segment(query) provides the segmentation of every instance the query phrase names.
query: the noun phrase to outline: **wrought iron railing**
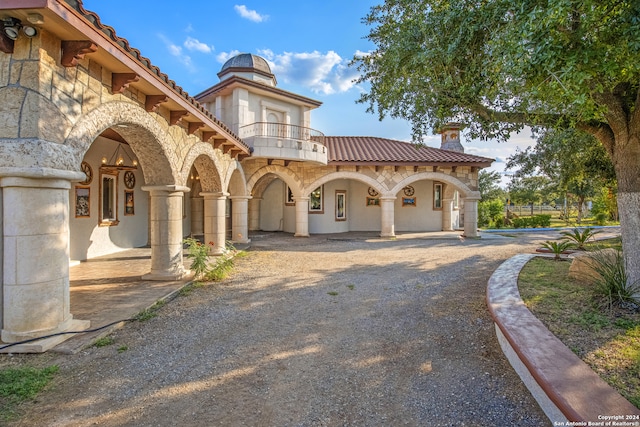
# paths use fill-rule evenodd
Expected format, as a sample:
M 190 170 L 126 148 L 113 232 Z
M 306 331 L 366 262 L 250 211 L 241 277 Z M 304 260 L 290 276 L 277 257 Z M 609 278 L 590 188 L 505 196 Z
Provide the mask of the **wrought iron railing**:
M 252 124 L 241 127 L 239 131 L 240 138 L 261 137 L 266 137 L 286 139 L 301 141 L 311 141 L 324 146 L 325 135 L 321 132 L 314 129 L 293 125 L 268 122 L 257 122 Z

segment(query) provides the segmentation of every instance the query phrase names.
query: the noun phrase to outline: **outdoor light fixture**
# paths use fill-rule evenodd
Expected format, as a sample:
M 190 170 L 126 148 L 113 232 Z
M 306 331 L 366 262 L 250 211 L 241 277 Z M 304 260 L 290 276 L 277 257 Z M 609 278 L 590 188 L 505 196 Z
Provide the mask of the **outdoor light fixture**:
M 138 163 L 137 159 L 131 157 L 125 148 L 122 143 L 119 143 L 115 151 L 108 160 L 106 156 L 102 157 L 101 161 L 102 167 L 119 169 L 120 170 L 130 170 L 137 169 Z M 125 162 L 125 157 L 129 164 L 128 166 Z
M 18 38 L 20 26 L 20 20 L 15 18 L 9 17 L 3 19 L 3 30 L 6 36 L 12 40 L 16 40 Z
M 27 25 L 22 25 L 20 20 L 12 17 L 2 18 L 3 30 L 4 34 L 10 39 L 15 41 L 18 37 L 21 29 L 23 34 L 29 38 L 33 38 L 37 35 L 37 31 L 36 27 L 31 26 Z

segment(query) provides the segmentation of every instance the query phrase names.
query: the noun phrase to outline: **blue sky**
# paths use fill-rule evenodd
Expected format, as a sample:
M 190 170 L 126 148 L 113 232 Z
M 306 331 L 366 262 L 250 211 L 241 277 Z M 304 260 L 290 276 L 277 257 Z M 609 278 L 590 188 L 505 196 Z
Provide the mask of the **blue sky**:
M 349 135 L 374 136 L 411 141 L 410 125 L 407 121 L 387 119 L 380 122 L 375 114 L 366 113 L 366 106 L 355 102 L 364 88 L 352 83 L 359 74 L 347 65 L 357 53 L 371 51 L 375 46 L 364 38 L 370 30 L 361 20 L 373 5 L 380 3 L 375 0 L 320 0 L 256 2 L 216 0 L 179 2 L 166 0 L 145 1 L 127 0 L 83 0 L 85 8 L 98 14 L 102 23 L 114 28 L 118 36 L 125 38 L 146 57 L 192 96 L 219 82 L 217 73 L 228 58 L 242 52 L 257 54 L 267 59 L 277 79 L 279 88 L 297 93 L 321 101 L 323 105 L 312 112 L 312 127 L 328 135 Z M 463 137 L 465 152 L 497 159 L 490 169 L 503 172 L 505 159 L 519 147 L 523 149 L 534 143 L 529 132 L 524 132 L 503 143 L 470 140 Z M 430 146 L 440 147 L 440 135 L 434 135 L 423 142 Z

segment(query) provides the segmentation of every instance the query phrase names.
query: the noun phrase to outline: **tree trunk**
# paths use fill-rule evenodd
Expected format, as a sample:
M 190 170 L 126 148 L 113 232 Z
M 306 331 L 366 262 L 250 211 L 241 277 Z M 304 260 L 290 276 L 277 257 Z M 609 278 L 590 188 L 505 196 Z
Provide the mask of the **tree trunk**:
M 633 135 L 626 141 L 616 140 L 614 151 L 614 163 L 618 185 L 618 194 L 617 198 L 621 229 L 623 253 L 626 264 L 626 270 L 630 284 L 640 284 L 640 164 L 640 140 L 637 134 Z

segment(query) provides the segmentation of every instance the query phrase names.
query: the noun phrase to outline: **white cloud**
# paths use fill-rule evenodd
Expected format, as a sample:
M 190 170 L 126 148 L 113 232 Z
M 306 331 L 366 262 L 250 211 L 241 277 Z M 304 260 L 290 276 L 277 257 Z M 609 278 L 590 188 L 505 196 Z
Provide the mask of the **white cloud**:
M 188 36 L 184 43 L 184 45 L 188 50 L 193 51 L 198 51 L 204 53 L 211 53 L 214 49 L 213 47 L 201 42 L 197 39 Z
M 221 63 L 224 63 L 231 58 L 241 53 L 241 52 L 237 50 L 232 50 L 234 51 L 226 52 L 222 52 L 217 55 L 216 56 L 216 60 Z
M 243 18 L 247 19 L 251 21 L 259 23 L 267 20 L 269 16 L 267 15 L 260 15 L 257 11 L 253 10 L 249 10 L 245 5 L 235 5 L 234 8 L 239 15 Z
M 168 50 L 171 55 L 175 57 L 191 72 L 195 72 L 196 69 L 192 61 L 191 57 L 187 55 L 182 53 L 182 47 L 179 46 L 170 41 L 167 37 L 162 34 L 157 35 L 164 43 Z
M 308 88 L 315 93 L 319 93 L 327 95 L 337 93 L 346 92 L 354 86 L 353 80 L 358 77 L 357 70 L 347 67 L 349 60 L 343 59 L 334 50 L 323 53 L 318 51 L 308 52 L 285 52 L 281 54 L 276 54 L 267 49 L 257 52 L 268 61 L 273 72 L 279 80 L 288 84 L 303 86 Z

